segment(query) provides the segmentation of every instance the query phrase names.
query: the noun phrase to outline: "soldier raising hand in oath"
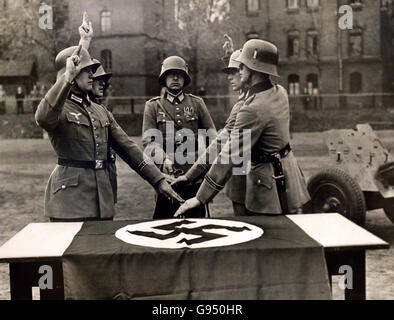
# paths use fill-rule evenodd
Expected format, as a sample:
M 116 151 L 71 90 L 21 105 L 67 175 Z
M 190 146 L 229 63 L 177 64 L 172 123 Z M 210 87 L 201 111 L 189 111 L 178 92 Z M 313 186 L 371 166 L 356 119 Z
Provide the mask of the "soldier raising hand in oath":
M 89 20 L 87 12 L 83 12 L 83 20 L 81 25 L 78 30 L 79 32 L 80 37 L 80 41 L 79 43 L 84 49 L 88 50 L 90 45 L 91 40 L 93 37 L 93 31 L 92 24 Z

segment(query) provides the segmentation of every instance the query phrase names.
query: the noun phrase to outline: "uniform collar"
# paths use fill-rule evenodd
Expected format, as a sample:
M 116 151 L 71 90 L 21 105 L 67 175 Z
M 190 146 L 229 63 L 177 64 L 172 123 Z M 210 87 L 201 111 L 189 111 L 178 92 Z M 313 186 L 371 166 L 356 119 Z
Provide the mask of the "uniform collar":
M 165 96 L 167 100 L 173 104 L 174 104 L 174 102 L 180 103 L 185 99 L 185 95 L 184 95 L 183 91 L 180 91 L 177 95 L 173 94 L 167 90 L 166 91 Z
M 256 84 L 251 87 L 250 88 L 247 93 L 246 96 L 246 98 L 248 98 L 255 94 L 271 89 L 273 86 L 273 85 L 270 79 L 263 81 Z
M 85 106 L 89 106 L 91 104 L 91 100 L 88 95 L 88 94 L 83 92 L 78 88 L 74 86 L 73 85 L 68 96 L 68 99 L 72 101 L 82 107 L 85 105 Z
M 244 90 L 240 90 L 238 98 L 238 101 L 244 100 L 246 96 L 246 92 Z

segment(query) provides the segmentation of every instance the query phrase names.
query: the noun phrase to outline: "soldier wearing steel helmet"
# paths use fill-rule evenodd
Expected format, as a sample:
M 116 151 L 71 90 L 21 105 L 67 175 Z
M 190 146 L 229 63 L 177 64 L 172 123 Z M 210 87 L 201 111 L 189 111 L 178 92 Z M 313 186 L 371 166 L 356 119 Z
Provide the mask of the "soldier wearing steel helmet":
M 49 217 L 51 221 L 79 221 L 112 219 L 115 213 L 113 194 L 107 170 L 108 160 L 107 155 L 108 147 L 112 147 L 121 155 L 125 162 L 160 192 L 169 197 L 173 197 L 180 201 L 184 201 L 170 187 L 162 174 L 152 162 L 127 135 L 116 122 L 112 114 L 103 107 L 93 102 L 88 96 L 88 92 L 92 90 L 93 76 L 99 66 L 97 62 L 93 61 L 86 49 L 80 45 L 63 49 L 57 56 L 55 62 L 57 73 L 57 81 L 47 93 L 39 105 L 35 117 L 37 124 L 47 131 L 52 145 L 58 157 L 58 164 L 53 171 L 49 179 L 45 194 L 45 216 Z
M 198 153 L 198 129 L 210 130 L 213 136 L 216 132 L 213 121 L 202 98 L 184 92 L 183 90 L 191 81 L 187 65 L 184 59 L 178 56 L 170 56 L 163 61 L 158 83 L 164 88 L 161 95 L 146 102 L 143 123 L 143 142 L 146 152 L 152 156 L 157 164 L 166 175 L 175 176 L 182 174 L 188 170 L 197 159 Z M 170 201 L 159 195 L 157 199 L 153 219 L 172 218 L 179 205 Z M 175 189 L 185 198 L 193 197 L 198 189 L 200 181 L 186 185 L 181 188 Z M 199 206 L 189 213 L 189 217 L 205 217 L 205 207 Z M 152 133 L 159 132 L 162 139 L 160 144 Z M 188 158 L 183 162 L 179 161 L 179 155 Z M 190 146 L 192 142 L 192 150 L 184 146 Z
M 244 104 L 238 112 L 234 128 L 227 143 L 207 174 L 195 198 L 189 199 L 179 208 L 174 216 L 182 216 L 193 207 L 209 202 L 221 190 L 229 177 L 234 164 L 230 155 L 235 151 L 250 155 L 250 168 L 246 172 L 245 212 L 249 215 L 264 214 L 279 214 L 296 213 L 310 199 L 306 186 L 305 180 L 291 149 L 289 142 L 290 138 L 289 129 L 289 105 L 287 92 L 282 86 L 272 83 L 269 76 L 279 76 L 277 69 L 279 57 L 277 47 L 268 41 L 253 39 L 244 44 L 241 55 L 236 59 L 240 64 L 241 80 L 249 86 Z M 249 143 L 244 143 L 243 136 L 249 133 L 251 138 Z
M 241 55 L 241 50 L 234 51 L 232 39 L 228 35 L 224 35 L 226 40 L 223 46 L 225 53 L 223 60 L 227 65 L 222 70 L 226 75 L 233 90 L 239 93 L 238 100 L 232 109 L 223 129 L 196 162 L 186 173 L 187 174 L 178 177 L 171 185 L 182 184 L 199 179 L 207 173 L 211 166 L 212 154 L 217 156 L 217 152 L 220 152 L 220 148 L 227 140 L 235 124 L 237 114 L 244 102 L 246 91 L 245 84 L 241 82 L 239 71 L 239 67 L 240 63 L 235 60 Z M 225 192 L 228 198 L 232 201 L 234 213 L 237 216 L 245 215 L 245 205 L 246 177 L 243 175 L 232 175 L 232 176 L 225 186 Z

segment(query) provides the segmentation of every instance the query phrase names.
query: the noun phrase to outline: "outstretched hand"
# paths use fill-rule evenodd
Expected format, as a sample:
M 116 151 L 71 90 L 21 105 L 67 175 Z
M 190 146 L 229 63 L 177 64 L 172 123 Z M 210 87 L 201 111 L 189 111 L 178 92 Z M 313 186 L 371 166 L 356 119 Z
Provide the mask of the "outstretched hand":
M 195 197 L 190 199 L 189 199 L 184 202 L 175 213 L 173 218 L 178 218 L 176 217 L 182 218 L 186 212 L 199 206 L 203 204 Z
M 181 203 L 183 203 L 185 202 L 183 198 L 178 195 L 172 188 L 166 180 L 167 179 L 162 179 L 159 183 L 158 187 L 157 188 L 159 193 L 163 194 L 165 196 L 170 200 L 173 199 Z
M 182 175 L 176 178 L 171 182 L 171 186 L 182 185 L 183 185 L 189 182 L 189 179 L 185 176 L 187 175 Z

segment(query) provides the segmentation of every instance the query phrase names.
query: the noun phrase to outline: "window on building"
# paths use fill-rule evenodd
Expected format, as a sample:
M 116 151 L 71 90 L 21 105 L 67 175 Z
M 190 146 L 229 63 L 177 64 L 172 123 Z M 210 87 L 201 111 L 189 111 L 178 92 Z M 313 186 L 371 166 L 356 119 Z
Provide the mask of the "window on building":
M 299 32 L 297 31 L 290 31 L 288 34 L 288 57 L 298 57 L 300 52 L 300 45 Z
M 318 39 L 319 41 L 318 32 L 315 30 L 310 30 L 307 32 L 307 36 L 306 41 L 307 39 L 306 47 L 308 57 L 309 56 L 314 56 L 318 55 L 318 44 L 319 46 Z
M 106 49 L 101 51 L 101 62 L 103 67 L 106 72 L 108 72 L 112 70 L 112 54 L 111 50 Z
M 111 30 L 112 18 L 112 12 L 110 11 L 105 10 L 101 12 L 100 21 L 100 25 L 102 33 L 103 32 L 107 32 Z
M 292 74 L 288 76 L 288 85 L 289 95 L 299 95 L 300 93 L 299 76 L 296 74 Z
M 389 6 L 389 4 L 391 0 L 381 0 L 381 8 L 383 9 L 387 9 Z
M 317 95 L 319 90 L 318 81 L 318 75 L 316 74 L 308 74 L 307 77 L 307 93 L 310 95 Z
M 251 16 L 256 16 L 259 14 L 260 6 L 260 0 L 245 0 L 246 2 L 246 11 L 247 15 Z
M 363 53 L 363 37 L 362 30 L 358 28 L 351 30 L 351 32 L 349 38 L 349 55 L 352 56 L 361 56 Z
M 299 0 L 287 0 L 287 8 L 290 9 L 299 9 Z
M 350 74 L 350 92 L 353 93 L 360 93 L 362 90 L 362 75 L 358 72 L 354 72 Z
M 315 8 L 319 6 L 319 0 L 307 0 L 306 3 L 308 8 Z

